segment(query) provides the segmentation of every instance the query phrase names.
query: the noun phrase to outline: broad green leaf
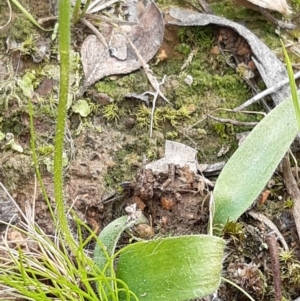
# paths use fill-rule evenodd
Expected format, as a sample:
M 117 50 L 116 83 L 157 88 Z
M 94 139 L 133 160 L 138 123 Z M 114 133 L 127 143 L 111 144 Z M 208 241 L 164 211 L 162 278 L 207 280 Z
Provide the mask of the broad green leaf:
M 225 166 L 216 182 L 213 194 L 215 202 L 214 226 L 223 225 L 229 220 L 235 220 L 243 214 L 255 200 L 261 192 L 277 167 L 293 141 L 297 135 L 298 127 L 291 98 L 284 101 L 271 111 L 252 131 L 241 146 L 236 151 Z
M 219 288 L 225 244 L 224 240 L 217 237 L 206 235 L 192 235 L 190 236 L 184 236 L 164 238 L 150 241 L 140 242 L 127 246 L 120 251 L 120 255 L 117 266 L 117 278 L 123 280 L 128 286 L 130 290 L 136 294 L 139 300 L 148 301 L 180 301 L 192 299 L 205 296 L 214 292 Z M 119 300 L 126 300 L 121 292 Z

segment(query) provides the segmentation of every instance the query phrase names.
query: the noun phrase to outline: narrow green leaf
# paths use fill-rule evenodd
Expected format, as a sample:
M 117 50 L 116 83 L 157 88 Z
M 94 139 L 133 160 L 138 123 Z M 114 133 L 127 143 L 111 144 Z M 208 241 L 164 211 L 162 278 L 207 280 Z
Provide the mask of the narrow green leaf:
M 97 243 L 94 252 L 93 260 L 100 270 L 104 268 L 106 264 L 108 259 L 114 254 L 117 243 L 122 233 L 127 229 L 135 225 L 142 223 L 148 223 L 148 221 L 142 214 L 139 219 L 134 221 L 128 221 L 128 216 L 123 216 L 115 220 L 106 226 L 101 232 L 98 238 L 101 244 Z
M 296 136 L 298 131 L 298 127 L 291 98 L 288 98 L 271 111 L 252 131 L 243 143 L 233 155 L 225 166 L 216 182 L 213 193 L 215 202 L 214 226 L 223 225 L 229 220 L 235 220 L 243 214 L 255 200 L 262 191 Z
M 90 1 L 92 0 L 87 0 L 84 6 L 84 7 L 81 12 L 78 19 L 79 20 L 84 17 L 87 10 L 90 4 Z
M 286 62 L 288 75 L 292 98 L 297 121 L 298 123 L 298 129 L 300 129 L 300 107 L 297 94 L 297 89 L 295 81 L 294 74 L 290 60 L 287 52 L 283 42 L 281 41 L 282 46 L 285 59 Z
M 28 11 L 17 1 L 19 0 L 10 0 L 30 21 L 36 26 L 42 30 L 45 31 L 52 31 L 52 29 L 46 29 L 41 26 L 40 25 Z
M 156 240 L 136 243 L 125 247 L 120 252 L 117 268 L 117 278 L 123 280 L 128 286 L 130 290 L 136 294 L 139 300 L 148 301 L 181 301 L 203 297 L 216 291 L 219 286 L 224 252 L 225 241 L 217 237 L 205 235 L 193 235 L 191 236 L 186 236 L 163 238 Z M 120 292 L 120 300 L 125 300 L 125 297 Z

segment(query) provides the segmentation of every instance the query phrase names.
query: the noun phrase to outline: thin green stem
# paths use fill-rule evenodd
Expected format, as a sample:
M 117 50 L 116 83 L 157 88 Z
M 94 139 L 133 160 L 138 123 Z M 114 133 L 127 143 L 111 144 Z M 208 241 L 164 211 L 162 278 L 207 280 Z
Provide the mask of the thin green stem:
M 47 203 L 48 208 L 52 217 L 53 221 L 55 221 L 55 217 L 46 190 L 43 182 L 42 179 L 39 168 L 35 144 L 35 135 L 33 117 L 33 108 L 32 103 L 30 99 L 28 99 L 28 108 L 30 124 L 30 133 L 31 139 L 30 141 L 32 154 L 33 162 L 35 167 L 35 171 L 38 179 L 38 181 L 42 190 L 43 195 Z
M 67 111 L 67 107 L 69 87 L 69 82 L 70 62 L 69 58 L 70 48 L 70 23 L 71 13 L 70 0 L 59 0 L 59 43 L 60 65 L 60 75 L 59 98 L 57 120 L 55 138 L 54 163 L 54 190 L 57 209 L 57 216 L 61 231 L 63 234 L 67 244 L 71 249 L 74 255 L 76 252 L 76 243 L 70 230 L 65 212 L 63 189 L 63 152 L 65 128 Z
M 252 301 L 255 301 L 248 293 L 239 286 L 231 281 L 223 277 L 221 277 L 221 280 L 228 283 L 236 288 L 240 291 L 247 297 Z

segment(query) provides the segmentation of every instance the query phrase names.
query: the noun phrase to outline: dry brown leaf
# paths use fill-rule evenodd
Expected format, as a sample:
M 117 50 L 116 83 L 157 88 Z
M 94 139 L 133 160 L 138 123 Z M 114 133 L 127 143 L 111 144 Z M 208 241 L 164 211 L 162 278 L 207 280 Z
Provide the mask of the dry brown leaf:
M 175 205 L 175 201 L 171 198 L 162 197 L 161 200 L 162 207 L 166 210 L 171 210 L 171 208 Z
M 256 5 L 267 9 L 281 12 L 283 14 L 288 14 L 292 13 L 292 12 L 286 1 L 287 0 L 247 0 L 250 2 Z
M 270 190 L 266 190 L 264 191 L 263 191 L 259 197 L 258 202 L 259 205 L 263 205 L 267 200 L 271 192 Z
M 161 12 L 153 2 L 149 1 L 142 13 L 140 17 L 140 21 L 135 25 L 118 25 L 121 30 L 109 24 L 102 24 L 101 31 L 109 47 L 106 47 L 99 41 L 95 35 L 91 35 L 86 38 L 81 49 L 81 55 L 85 79 L 83 90 L 85 90 L 94 83 L 106 76 L 114 74 L 124 74 L 129 73 L 141 67 L 141 63 L 136 54 L 124 36 L 123 33 L 130 39 L 137 49 L 145 62 L 148 62 L 157 52 L 162 42 L 164 33 L 164 21 Z
M 286 15 L 292 13 L 292 12 L 289 6 L 286 1 L 287 0 L 236 0 L 234 1 L 238 3 L 247 6 L 247 2 L 263 8 L 268 9 L 273 11 L 277 11 L 281 13 Z

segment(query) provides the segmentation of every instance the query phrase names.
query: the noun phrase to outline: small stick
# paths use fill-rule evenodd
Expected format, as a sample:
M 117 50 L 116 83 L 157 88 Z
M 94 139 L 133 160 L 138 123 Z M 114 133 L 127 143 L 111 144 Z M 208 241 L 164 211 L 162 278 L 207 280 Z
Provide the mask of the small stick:
M 143 68 L 152 87 L 154 88 L 155 92 L 169 104 L 171 104 L 169 100 L 165 97 L 163 93 L 161 92 L 159 87 L 162 83 L 159 83 L 157 79 L 153 74 L 153 73 L 148 64 L 146 64 L 146 63 L 141 55 L 138 50 L 132 42 L 122 30 L 120 27 L 115 24 L 111 24 L 114 26 L 124 35 L 131 47 L 133 49 L 137 56 Z M 164 81 L 165 77 L 164 76 L 163 83 Z
M 12 8 L 9 0 L 7 0 L 7 4 L 9 8 L 9 17 L 8 21 L 4 25 L 0 27 L 0 30 L 4 28 L 11 22 L 12 18 Z
M 283 22 L 275 18 L 267 11 L 264 8 L 260 7 L 260 12 L 270 21 L 274 23 L 276 25 L 283 29 L 288 29 L 292 30 L 296 28 L 296 25 L 289 23 Z
M 292 172 L 290 164 L 290 159 L 288 155 L 287 155 L 283 158 L 282 165 L 283 175 L 287 191 L 291 197 L 293 199 L 294 203 L 292 210 L 292 212 L 295 223 L 299 239 L 300 237 L 300 192 L 298 186 L 298 184 L 295 179 Z
M 47 22 L 53 21 L 57 21 L 58 20 L 58 16 L 48 16 L 50 17 L 46 17 L 38 19 L 38 23 L 41 25 Z
M 156 105 L 156 101 L 159 93 L 158 90 L 153 94 L 154 96 L 154 97 L 152 101 L 152 108 L 151 112 L 150 125 L 150 133 L 149 135 L 151 139 L 152 137 L 153 131 L 154 115 Z
M 261 213 L 251 210 L 246 213 L 250 215 L 250 216 L 264 224 L 271 230 L 272 230 L 272 233 L 276 233 L 277 236 L 282 245 L 284 250 L 289 252 L 289 248 L 284 238 L 279 230 L 275 224 L 269 219 L 264 215 Z
M 205 0 L 198 0 L 199 2 L 199 3 L 203 9 L 206 14 L 213 14 L 213 12 L 210 7 Z
M 154 93 L 148 91 L 143 94 L 148 94 L 153 95 L 152 106 L 150 122 L 150 138 L 152 138 L 153 128 L 154 118 L 154 114 L 156 105 L 156 101 L 159 94 L 159 86 L 164 83 L 166 76 L 167 75 L 165 75 L 160 83 L 158 83 L 158 90 Z
M 259 123 L 257 122 L 242 122 L 235 120 L 231 119 L 227 119 L 215 117 L 211 115 L 209 115 L 207 114 L 206 116 L 212 119 L 222 123 L 227 123 L 238 126 L 255 126 Z
M 278 251 L 276 236 L 274 232 L 273 231 L 269 233 L 268 233 L 266 237 L 266 242 L 268 246 L 271 262 L 273 275 L 274 285 L 274 293 L 275 301 L 281 301 L 282 299 L 281 280 L 280 271 L 280 267 Z
M 93 32 L 104 46 L 107 48 L 108 48 L 108 45 L 105 39 L 98 29 L 91 23 L 87 20 L 83 18 L 79 21 L 83 24 L 93 31 Z
M 103 22 L 112 23 L 122 25 L 135 25 L 139 23 L 135 21 L 125 21 L 114 18 L 110 18 L 103 15 L 87 14 L 86 12 L 85 16 L 86 18 L 94 20 L 99 20 Z
M 253 97 L 248 100 L 244 103 L 238 107 L 233 110 L 235 111 L 240 111 L 253 104 L 257 102 L 264 97 L 270 94 L 275 92 L 283 86 L 289 83 L 289 79 L 285 79 L 285 80 L 279 82 L 272 87 L 269 88 L 259 93 Z M 294 74 L 294 79 L 298 79 L 300 76 L 300 71 Z

